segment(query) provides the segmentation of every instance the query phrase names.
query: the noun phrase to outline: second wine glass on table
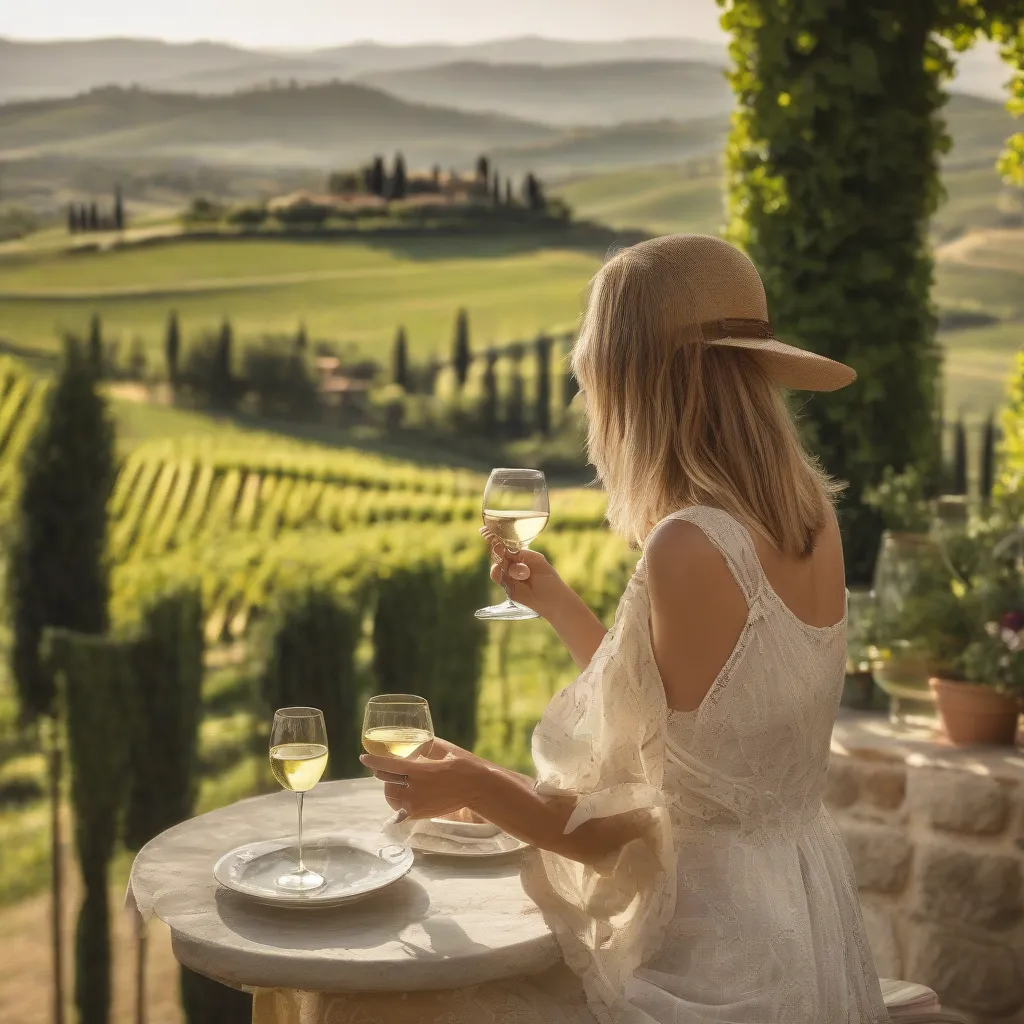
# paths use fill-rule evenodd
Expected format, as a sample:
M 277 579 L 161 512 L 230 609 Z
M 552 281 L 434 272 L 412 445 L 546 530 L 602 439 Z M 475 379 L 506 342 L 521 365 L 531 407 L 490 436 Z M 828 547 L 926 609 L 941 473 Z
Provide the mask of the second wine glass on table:
M 544 473 L 538 470 L 515 468 L 495 468 L 491 473 L 484 490 L 482 515 L 485 526 L 513 556 L 528 548 L 545 527 L 549 518 L 548 492 Z M 475 613 L 477 618 L 488 620 L 524 620 L 538 617 L 536 612 L 511 598 L 508 584 L 502 579 L 501 584 L 506 593 L 506 602 L 479 609 Z
M 278 878 L 275 883 L 282 889 L 307 893 L 326 884 L 323 876 L 305 867 L 303 860 L 302 816 L 304 793 L 312 789 L 320 780 L 327 765 L 328 749 L 325 723 L 321 710 L 305 707 L 292 707 L 278 710 L 275 714 L 270 739 L 270 761 L 273 773 L 282 787 L 296 793 L 298 805 L 298 854 L 296 867 Z

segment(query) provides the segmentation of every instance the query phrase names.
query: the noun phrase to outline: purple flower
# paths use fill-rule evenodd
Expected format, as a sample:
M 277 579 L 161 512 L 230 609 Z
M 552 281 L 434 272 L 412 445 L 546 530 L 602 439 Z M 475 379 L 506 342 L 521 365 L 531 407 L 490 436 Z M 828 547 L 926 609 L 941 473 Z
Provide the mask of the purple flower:
M 1016 633 L 1024 629 L 1024 612 L 1014 610 L 1005 613 L 1000 620 L 1000 626 L 1003 630 L 1007 630 Z

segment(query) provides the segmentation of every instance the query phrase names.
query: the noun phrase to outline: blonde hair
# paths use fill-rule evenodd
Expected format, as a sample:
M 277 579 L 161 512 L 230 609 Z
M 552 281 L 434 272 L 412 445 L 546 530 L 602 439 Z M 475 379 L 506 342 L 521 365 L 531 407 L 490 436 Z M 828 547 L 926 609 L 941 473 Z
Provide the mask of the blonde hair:
M 809 554 L 841 484 L 830 479 L 803 446 L 781 392 L 749 350 L 703 345 L 692 295 L 669 246 L 640 243 L 615 255 L 594 278 L 581 330 L 571 356 L 573 370 L 585 395 L 588 423 L 588 454 L 608 492 L 608 522 L 632 544 L 640 545 L 655 524 L 672 511 L 700 504 L 721 508 L 758 532 L 779 551 L 794 556 Z

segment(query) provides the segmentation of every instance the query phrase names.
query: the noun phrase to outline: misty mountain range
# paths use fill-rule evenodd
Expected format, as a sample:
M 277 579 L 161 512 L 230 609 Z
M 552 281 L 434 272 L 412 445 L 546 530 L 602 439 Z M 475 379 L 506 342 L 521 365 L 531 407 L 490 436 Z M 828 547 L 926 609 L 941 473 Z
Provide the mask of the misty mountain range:
M 322 83 L 333 79 L 379 81 L 390 76 L 399 96 L 416 80 L 399 74 L 449 65 L 539 65 L 550 68 L 580 65 L 688 62 L 724 68 L 728 62 L 724 44 L 681 38 L 637 39 L 614 42 L 579 42 L 531 36 L 466 45 L 426 44 L 402 46 L 362 43 L 317 50 L 285 53 L 250 50 L 228 44 L 204 42 L 177 44 L 141 39 L 106 39 L 79 41 L 25 42 L 0 39 L 0 102 L 69 96 L 104 85 L 140 86 L 160 92 L 227 93 L 275 82 Z M 996 99 L 1002 98 L 1009 74 L 992 44 L 981 44 L 960 58 L 953 90 Z M 441 102 L 440 95 L 416 97 L 427 102 Z M 643 120 L 655 120 L 661 114 L 649 113 Z M 520 116 L 532 116 L 525 107 Z
M 31 43 L 0 39 L 0 101 L 67 96 L 103 85 L 134 85 L 165 92 L 233 92 L 273 82 L 321 83 L 335 79 L 350 80 L 369 73 L 403 71 L 450 63 L 564 65 L 618 61 L 698 61 L 725 66 L 725 48 L 712 43 L 685 39 L 641 39 L 607 43 L 593 43 L 524 37 L 469 45 L 433 44 L 398 46 L 364 43 L 296 53 L 268 53 L 217 43 L 173 44 L 155 40 L 115 39 Z

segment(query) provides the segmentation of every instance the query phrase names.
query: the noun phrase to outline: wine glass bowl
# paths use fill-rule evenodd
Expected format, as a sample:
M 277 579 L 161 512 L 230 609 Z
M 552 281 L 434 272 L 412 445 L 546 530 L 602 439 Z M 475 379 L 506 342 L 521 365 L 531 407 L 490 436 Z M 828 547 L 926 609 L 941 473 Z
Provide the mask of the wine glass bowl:
M 434 731 L 428 702 L 424 698 L 409 694 L 385 694 L 372 697 L 366 704 L 362 735 L 362 745 L 368 754 L 388 755 L 400 758 L 410 758 L 428 750 L 434 738 Z
M 496 468 L 491 472 L 483 493 L 482 516 L 485 527 L 498 539 L 509 553 L 514 555 L 527 548 L 546 527 L 549 517 L 549 499 L 544 473 L 538 470 L 514 468 Z M 475 613 L 477 618 L 488 620 L 521 620 L 538 617 L 536 612 L 511 598 L 507 584 L 502 580 L 506 595 L 506 602 L 479 609 Z
M 322 887 L 325 883 L 323 876 L 305 867 L 303 860 L 302 828 L 303 795 L 317 784 L 325 771 L 328 759 L 328 744 L 324 719 L 320 709 L 304 707 L 293 707 L 276 710 L 270 737 L 270 762 L 274 776 L 284 789 L 296 793 L 298 806 L 298 860 L 295 870 L 287 872 L 275 880 L 278 886 L 289 891 L 308 892 Z

